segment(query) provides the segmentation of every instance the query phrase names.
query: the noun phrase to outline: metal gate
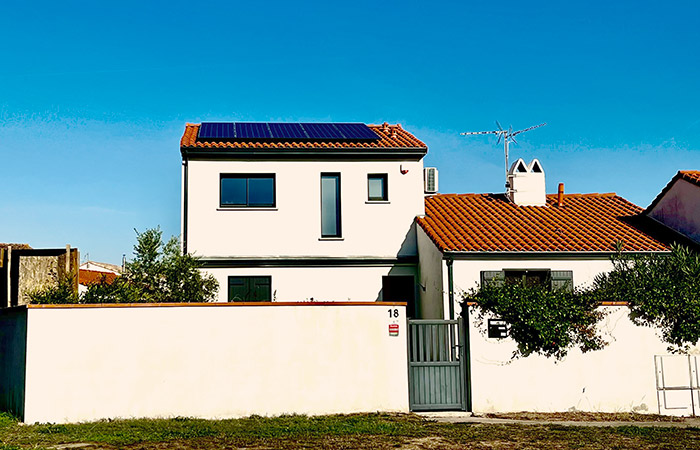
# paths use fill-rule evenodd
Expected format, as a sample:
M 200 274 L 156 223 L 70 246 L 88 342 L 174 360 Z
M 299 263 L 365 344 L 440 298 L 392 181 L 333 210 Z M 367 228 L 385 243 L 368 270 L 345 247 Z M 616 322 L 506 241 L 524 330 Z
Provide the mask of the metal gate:
M 695 417 L 700 406 L 700 373 L 697 356 L 685 355 L 655 355 L 654 359 L 658 408 L 659 414 L 688 415 Z
M 409 400 L 411 411 L 450 410 L 467 410 L 467 405 L 463 325 L 461 320 L 408 320 Z

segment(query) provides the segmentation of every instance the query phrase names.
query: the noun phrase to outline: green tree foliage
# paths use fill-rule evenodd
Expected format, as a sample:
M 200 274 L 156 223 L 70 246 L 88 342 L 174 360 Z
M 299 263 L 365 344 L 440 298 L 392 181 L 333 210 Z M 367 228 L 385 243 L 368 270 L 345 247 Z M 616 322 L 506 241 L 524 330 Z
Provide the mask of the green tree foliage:
M 60 304 L 79 303 L 79 297 L 74 288 L 74 278 L 71 276 L 70 276 L 59 279 L 55 286 L 39 289 L 28 294 L 31 303 L 44 304 Z
M 475 302 L 478 308 L 477 319 L 481 328 L 488 317 L 497 317 L 506 321 L 509 325 L 509 336 L 517 343 L 517 348 L 513 355 L 513 359 L 536 354 L 562 359 L 570 349 L 577 347 L 584 352 L 601 349 L 607 344 L 598 333 L 596 326 L 604 314 L 597 307 L 596 299 L 588 291 L 574 291 L 565 288 L 551 289 L 547 286 L 504 283 L 502 279 L 500 282 L 489 282 L 464 296 L 464 301 Z
M 198 260 L 193 255 L 181 253 L 179 240 L 174 236 L 165 244 L 162 238 L 160 227 L 137 233 L 137 242 L 134 248 L 134 259 L 127 263 L 124 274 L 110 283 L 104 278 L 87 286 L 86 292 L 78 298 L 74 293 L 70 297 L 60 283 L 58 287 L 50 289 L 31 298 L 33 303 L 126 303 L 149 302 L 165 303 L 172 302 L 208 302 L 214 299 L 218 290 L 218 284 L 212 276 L 201 272 L 198 268 Z
M 700 255 L 688 248 L 675 245 L 670 254 L 630 255 L 619 253 L 613 258 L 613 268 L 611 272 L 598 275 L 594 284 L 597 301 L 623 301 L 628 302 L 631 320 L 638 325 L 654 327 L 660 331 L 662 339 L 669 344 L 669 352 L 687 352 L 690 346 L 696 344 L 700 339 Z

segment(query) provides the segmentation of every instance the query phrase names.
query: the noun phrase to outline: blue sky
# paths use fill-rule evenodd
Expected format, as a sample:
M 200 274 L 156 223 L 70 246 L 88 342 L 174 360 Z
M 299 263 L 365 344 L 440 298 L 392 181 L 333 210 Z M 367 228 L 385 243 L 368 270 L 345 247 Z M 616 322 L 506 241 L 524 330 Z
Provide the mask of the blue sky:
M 511 157 L 539 158 L 546 172 L 548 192 L 555 192 L 557 183 L 565 182 L 567 192 L 616 192 L 644 208 L 679 169 L 700 169 L 700 3 L 687 1 L 495 2 L 130 2 L 12 2 L 3 6 L 0 51 L 0 242 L 25 242 L 35 247 L 79 246 L 83 258 L 117 263 L 132 251 L 136 230 L 160 225 L 167 236 L 179 233 L 180 171 L 179 141 L 187 121 L 344 121 L 400 123 L 430 146 L 425 164 L 440 169 L 440 192 L 502 192 L 504 179 L 502 147 L 491 137 L 461 137 L 458 132 L 494 129 L 494 120 L 518 129 L 546 121 L 548 126 L 521 135 Z

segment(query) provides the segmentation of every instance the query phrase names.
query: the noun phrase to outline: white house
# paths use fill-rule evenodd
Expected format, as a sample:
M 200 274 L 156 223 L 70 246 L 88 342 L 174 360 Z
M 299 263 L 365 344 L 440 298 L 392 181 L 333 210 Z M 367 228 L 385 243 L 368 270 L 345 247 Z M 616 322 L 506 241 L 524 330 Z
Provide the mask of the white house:
M 661 192 L 646 209 L 643 214 L 695 243 L 700 245 L 700 171 L 679 171 Z
M 505 194 L 441 194 L 425 197 L 426 215 L 417 219 L 418 229 L 417 238 L 420 262 L 420 316 L 427 318 L 450 318 L 459 313 L 460 292 L 476 288 L 483 280 L 498 276 L 548 282 L 555 286 L 569 284 L 579 286 L 592 282 L 596 275 L 612 268 L 610 257 L 616 250 L 616 242 L 621 242 L 625 253 L 669 252 L 669 246 L 647 231 L 648 223 L 641 215 L 642 209 L 613 193 L 601 194 L 564 194 L 561 183 L 558 194 L 546 195 L 545 190 L 545 172 L 536 158 L 528 165 L 520 158 L 512 166 L 508 174 L 510 190 Z
M 414 303 L 417 269 L 417 254 L 414 218 L 424 213 L 423 159 L 427 146 L 399 125 L 383 125 L 311 123 L 204 123 L 187 125 L 181 143 L 183 188 L 182 231 L 185 250 L 201 257 L 203 268 L 220 282 L 219 301 L 408 301 L 410 311 Z

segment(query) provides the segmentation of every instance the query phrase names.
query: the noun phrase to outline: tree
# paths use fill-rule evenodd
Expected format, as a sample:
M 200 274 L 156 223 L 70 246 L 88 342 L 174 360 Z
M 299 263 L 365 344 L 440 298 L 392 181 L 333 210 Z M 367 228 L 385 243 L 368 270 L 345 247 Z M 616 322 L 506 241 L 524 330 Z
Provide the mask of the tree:
M 588 291 L 565 288 L 554 289 L 543 285 L 528 285 L 521 283 L 507 283 L 499 281 L 483 283 L 479 290 L 474 290 L 464 296 L 464 301 L 475 302 L 478 309 L 477 319 L 481 328 L 485 319 L 489 317 L 497 317 L 509 323 L 509 336 L 517 343 L 517 348 L 513 355 L 513 359 L 536 354 L 562 359 L 570 349 L 577 347 L 583 352 L 601 349 L 607 344 L 598 333 L 596 325 L 605 314 L 597 308 L 597 300 Z
M 134 259 L 127 263 L 124 273 L 110 284 L 105 278 L 88 286 L 86 292 L 78 298 L 68 297 L 60 285 L 49 292 L 42 292 L 31 299 L 35 303 L 122 303 L 155 302 L 161 303 L 176 302 L 206 302 L 214 300 L 218 289 L 218 282 L 210 275 L 199 271 L 197 258 L 190 254 L 182 254 L 179 240 L 172 236 L 167 243 L 163 242 L 161 229 L 157 227 L 140 233 L 136 231 L 137 241 L 134 247 Z
M 696 344 L 700 339 L 700 255 L 685 247 L 673 245 L 670 254 L 628 255 L 619 252 L 613 258 L 613 271 L 598 275 L 594 283 L 595 293 L 598 301 L 626 301 L 630 309 L 630 318 L 634 324 L 658 328 L 664 341 L 669 344 L 669 352 L 687 352 L 690 346 Z

